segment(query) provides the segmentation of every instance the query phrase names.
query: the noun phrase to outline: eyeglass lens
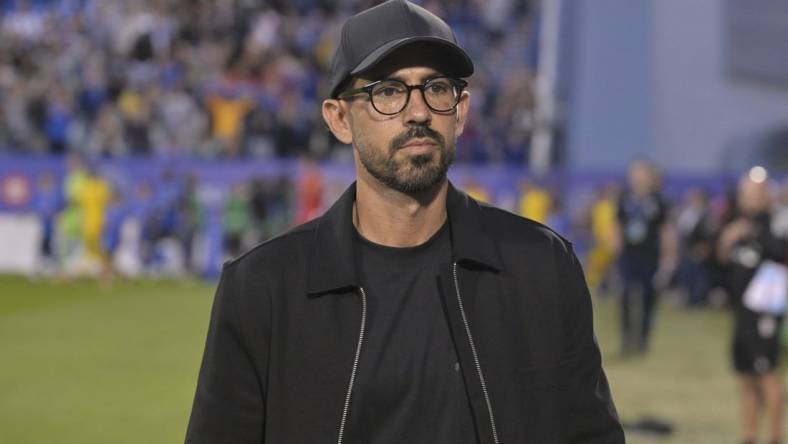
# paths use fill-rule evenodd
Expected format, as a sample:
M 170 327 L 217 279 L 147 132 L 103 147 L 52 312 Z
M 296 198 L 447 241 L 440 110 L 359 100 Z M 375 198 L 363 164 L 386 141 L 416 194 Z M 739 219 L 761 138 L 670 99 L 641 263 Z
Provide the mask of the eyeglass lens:
M 403 110 L 407 104 L 409 99 L 409 88 L 402 82 L 395 80 L 385 80 L 374 86 L 371 93 L 373 105 L 379 112 L 386 114 L 396 114 Z M 459 94 L 459 90 L 451 80 L 446 78 L 436 78 L 428 81 L 424 84 L 423 96 L 428 106 L 433 110 L 439 112 L 451 111 L 457 104 Z

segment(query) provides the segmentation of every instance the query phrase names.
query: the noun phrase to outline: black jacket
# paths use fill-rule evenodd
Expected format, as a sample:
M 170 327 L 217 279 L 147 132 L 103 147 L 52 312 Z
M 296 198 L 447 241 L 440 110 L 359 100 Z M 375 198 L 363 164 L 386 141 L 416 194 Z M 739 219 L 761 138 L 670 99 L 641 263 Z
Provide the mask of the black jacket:
M 447 202 L 454 260 L 442 268 L 440 292 L 461 366 L 481 443 L 532 444 L 569 443 L 619 444 L 625 442 L 593 334 L 591 302 L 580 266 L 569 243 L 542 225 L 477 202 L 450 186 Z M 364 353 L 363 337 L 366 327 L 366 297 L 354 270 L 352 211 L 356 188 L 352 185 L 324 216 L 266 242 L 224 266 L 214 303 L 206 346 L 187 435 L 186 443 L 235 443 L 316 444 L 346 442 L 345 418 L 353 405 L 353 385 L 360 355 Z

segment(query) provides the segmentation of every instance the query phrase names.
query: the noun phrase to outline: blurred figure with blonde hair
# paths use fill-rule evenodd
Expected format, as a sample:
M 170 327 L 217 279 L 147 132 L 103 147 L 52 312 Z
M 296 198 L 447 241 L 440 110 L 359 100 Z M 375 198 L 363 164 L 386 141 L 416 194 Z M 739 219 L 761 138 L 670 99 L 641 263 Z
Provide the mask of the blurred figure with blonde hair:
M 739 181 L 736 198 L 736 213 L 731 221 L 722 230 L 718 244 L 718 259 L 727 266 L 730 291 L 735 320 L 732 355 L 740 392 L 743 444 L 755 444 L 757 437 L 759 409 L 765 407 L 770 444 L 781 443 L 783 404 L 783 387 L 778 370 L 780 350 L 779 338 L 783 318 L 782 309 L 778 312 L 758 309 L 745 296 L 751 289 L 759 270 L 767 262 L 785 264 L 787 243 L 785 237 L 778 236 L 772 229 L 772 208 L 766 173 L 762 167 L 755 167 Z

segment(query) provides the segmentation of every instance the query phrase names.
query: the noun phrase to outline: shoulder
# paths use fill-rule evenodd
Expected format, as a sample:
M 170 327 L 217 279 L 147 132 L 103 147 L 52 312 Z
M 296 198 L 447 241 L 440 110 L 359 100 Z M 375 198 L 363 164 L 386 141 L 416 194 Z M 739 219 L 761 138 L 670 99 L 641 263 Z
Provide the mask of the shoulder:
M 314 234 L 321 218 L 317 218 L 295 227 L 283 233 L 258 244 L 237 257 L 226 262 L 223 267 L 223 272 L 236 274 L 261 273 L 267 270 L 280 270 L 284 267 L 293 268 L 307 253 L 314 240 Z
M 495 240 L 504 245 L 525 247 L 547 251 L 554 251 L 558 253 L 568 253 L 572 251 L 572 243 L 554 230 L 546 225 L 503 209 L 482 203 L 478 203 L 481 209 L 482 219 L 485 229 Z

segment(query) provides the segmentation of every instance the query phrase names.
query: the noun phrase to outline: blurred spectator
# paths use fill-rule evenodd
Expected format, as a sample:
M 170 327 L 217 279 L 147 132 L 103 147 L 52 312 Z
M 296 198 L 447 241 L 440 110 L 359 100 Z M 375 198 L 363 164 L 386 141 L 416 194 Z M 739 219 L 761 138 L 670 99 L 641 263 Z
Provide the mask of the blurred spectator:
M 296 213 L 294 223 L 297 225 L 306 222 L 319 216 L 323 210 L 323 197 L 324 187 L 322 174 L 313 159 L 306 157 L 302 159 L 301 168 L 298 181 L 296 185 L 297 192 Z
M 778 199 L 776 199 L 774 225 L 773 230 L 777 233 L 779 233 L 781 237 L 788 239 L 788 178 L 784 179 L 778 192 Z
M 95 124 L 88 135 L 84 148 L 86 154 L 97 157 L 116 157 L 124 155 L 130 151 L 127 142 L 122 119 L 117 111 L 114 107 L 108 105 L 102 107 L 98 110 Z
M 622 354 L 647 351 L 652 326 L 657 295 L 655 291 L 655 277 L 659 266 L 661 246 L 661 234 L 667 215 L 666 205 L 658 190 L 658 175 L 654 167 L 645 161 L 636 161 L 630 167 L 628 177 L 628 185 L 617 205 L 617 218 L 620 241 L 622 248 L 619 260 L 622 283 L 621 308 Z M 639 312 L 634 311 L 639 307 Z
M 323 158 L 341 154 L 340 145 L 326 134 L 316 103 L 326 97 L 325 75 L 344 17 L 376 1 L 317 2 L 309 0 L 293 2 L 247 2 L 148 0 L 129 2 L 119 0 L 21 1 L 6 5 L 0 29 L 0 150 L 64 152 L 73 151 L 103 156 L 148 155 L 297 157 L 306 153 Z M 460 161 L 525 163 L 533 117 L 533 79 L 535 70 L 534 11 L 529 0 L 461 1 L 431 0 L 419 2 L 429 9 L 444 13 L 457 29 L 460 40 L 477 63 L 478 74 L 470 79 L 472 89 L 481 84 L 488 93 L 474 98 L 474 106 L 480 109 L 463 134 Z
M 187 271 L 196 274 L 198 270 L 195 262 L 194 253 L 194 245 L 198 234 L 203 224 L 203 209 L 198 197 L 198 183 L 196 177 L 191 175 L 186 178 L 185 185 L 176 202 L 177 213 L 175 233 L 180 243 L 183 254 L 184 264 Z
M 560 193 L 553 191 L 550 194 L 551 203 L 550 210 L 545 223 L 548 226 L 559 234 L 565 236 L 571 231 L 571 222 L 569 217 L 563 206 L 563 199 Z
M 740 180 L 737 193 L 737 209 L 731 221 L 724 226 L 719 239 L 718 259 L 728 266 L 728 275 L 735 321 L 732 352 L 732 359 L 737 375 L 741 401 L 742 442 L 753 443 L 757 441 L 757 429 L 760 406 L 764 405 L 768 426 L 769 442 L 781 442 L 782 434 L 783 394 L 782 377 L 778 369 L 781 350 L 779 340 L 783 317 L 784 308 L 777 313 L 755 307 L 745 299 L 745 293 L 749 291 L 759 269 L 768 261 L 785 265 L 787 248 L 786 238 L 777 236 L 772 230 L 772 212 L 768 186 L 765 174 L 759 176 L 751 173 Z M 784 299 L 786 289 L 782 289 Z
M 102 229 L 101 242 L 102 248 L 106 256 L 105 267 L 104 271 L 106 276 L 111 275 L 115 270 L 115 257 L 121 244 L 123 223 L 127 218 L 129 214 L 129 207 L 123 194 L 119 190 L 114 189 L 111 194 L 111 198 L 107 206 L 105 216 L 105 222 Z
M 597 189 L 596 194 L 590 208 L 590 229 L 592 240 L 592 246 L 588 254 L 586 262 L 586 273 L 589 286 L 593 291 L 599 291 L 603 283 L 608 278 L 617 253 L 621 247 L 617 234 L 617 204 L 619 197 L 619 189 L 617 185 L 611 183 Z
M 82 189 L 87 180 L 88 175 L 81 158 L 77 154 L 72 154 L 67 157 L 66 164 L 66 174 L 64 178 L 63 189 L 65 201 L 65 207 L 58 217 L 57 224 L 57 249 L 60 262 L 60 268 L 67 271 L 71 268 L 70 263 L 74 261 L 81 252 L 81 248 L 83 236 L 83 209 L 79 202 L 79 197 L 84 194 Z
M 124 137 L 132 154 L 142 155 L 146 155 L 151 153 L 153 149 L 151 137 L 151 129 L 153 113 L 152 110 L 152 98 L 149 92 L 141 88 L 137 87 L 124 89 L 118 98 L 118 105 L 125 128 Z
M 63 198 L 62 191 L 55 181 L 55 177 L 50 172 L 46 172 L 40 175 L 33 205 L 34 210 L 40 218 L 42 227 L 42 237 L 40 251 L 42 260 L 41 265 L 42 271 L 46 273 L 55 270 L 57 265 L 57 258 L 55 240 L 57 215 L 62 210 L 64 202 Z
M 546 189 L 541 187 L 528 179 L 521 181 L 520 187 L 521 195 L 519 203 L 519 214 L 522 216 L 544 224 L 547 223 L 548 218 L 552 210 L 553 203 L 551 193 Z
M 251 227 L 251 209 L 249 201 L 248 189 L 244 182 L 234 185 L 224 205 L 222 215 L 224 252 L 231 257 L 237 257 L 246 246 L 244 242 L 246 234 Z
M 679 211 L 676 223 L 679 237 L 681 262 L 679 273 L 680 285 L 686 294 L 686 304 L 690 307 L 700 307 L 707 303 L 709 287 L 708 272 L 714 249 L 716 227 L 709 206 L 709 198 L 705 191 L 699 188 L 692 188 L 686 194 L 684 205 Z
M 209 95 L 206 101 L 207 107 L 211 115 L 212 125 L 212 135 L 220 145 L 220 152 L 228 157 L 238 157 L 241 153 L 241 136 L 243 132 L 243 126 L 246 115 L 254 108 L 254 102 L 247 97 L 228 91 L 221 91 Z
M 106 252 L 102 246 L 102 235 L 106 218 L 106 211 L 112 196 L 112 190 L 110 185 L 99 173 L 94 167 L 88 167 L 86 176 L 77 190 L 74 198 L 82 213 L 82 240 L 84 248 L 83 255 L 83 263 L 87 270 L 102 270 L 108 258 Z

